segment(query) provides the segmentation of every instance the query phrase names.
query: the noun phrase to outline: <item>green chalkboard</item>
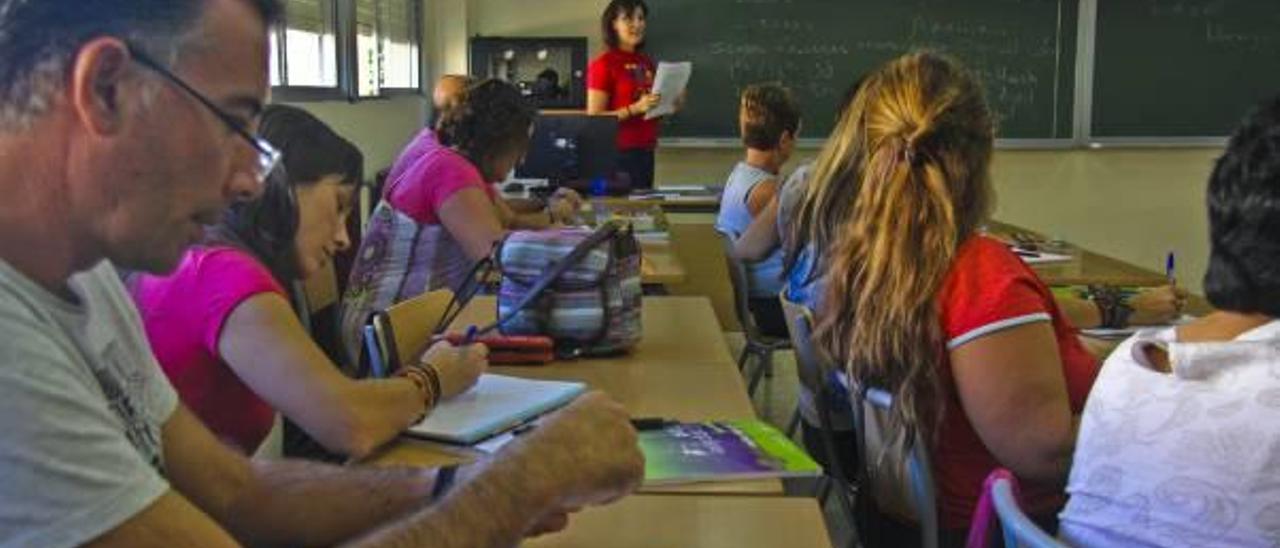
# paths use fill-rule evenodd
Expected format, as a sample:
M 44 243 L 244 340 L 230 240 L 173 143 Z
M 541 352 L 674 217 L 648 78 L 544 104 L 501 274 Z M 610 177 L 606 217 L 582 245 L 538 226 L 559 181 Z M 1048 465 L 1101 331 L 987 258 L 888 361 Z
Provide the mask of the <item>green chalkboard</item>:
M 845 89 L 864 73 L 905 52 L 924 48 L 950 53 L 979 74 L 999 120 L 998 135 L 1003 138 L 1071 138 L 1078 8 L 1075 0 L 647 0 L 652 12 L 648 18 L 647 49 L 656 60 L 692 61 L 694 68 L 685 111 L 669 119 L 662 133 L 667 137 L 736 138 L 737 95 L 746 84 L 779 80 L 795 90 L 805 116 L 801 137 L 825 137 L 833 126 L 834 112 Z
M 1280 0 L 1107 0 L 1098 2 L 1092 121 L 1092 137 L 1195 137 L 1227 135 L 1254 103 L 1280 90 Z

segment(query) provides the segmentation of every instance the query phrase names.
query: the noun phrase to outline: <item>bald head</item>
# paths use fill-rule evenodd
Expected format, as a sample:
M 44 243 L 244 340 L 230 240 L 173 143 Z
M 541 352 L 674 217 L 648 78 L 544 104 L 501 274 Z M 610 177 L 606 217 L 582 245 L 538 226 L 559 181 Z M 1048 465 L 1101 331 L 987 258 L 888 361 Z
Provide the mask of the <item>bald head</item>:
M 470 77 L 463 75 L 449 74 L 443 76 L 436 84 L 433 91 L 433 106 L 438 110 L 448 110 L 458 105 L 461 101 L 470 82 Z

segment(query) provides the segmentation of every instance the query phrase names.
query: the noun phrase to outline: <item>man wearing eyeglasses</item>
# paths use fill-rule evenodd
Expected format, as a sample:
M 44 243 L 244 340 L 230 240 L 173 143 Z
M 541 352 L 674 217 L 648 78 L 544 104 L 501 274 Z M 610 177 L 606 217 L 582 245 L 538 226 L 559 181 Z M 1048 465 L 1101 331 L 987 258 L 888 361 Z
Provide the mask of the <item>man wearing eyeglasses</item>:
M 252 461 L 220 444 L 180 403 L 151 356 L 136 313 L 116 275 L 116 267 L 164 273 L 233 200 L 253 198 L 279 154 L 252 134 L 267 88 L 266 28 L 280 13 L 274 0 L 0 0 L 0 323 L 0 546 L 225 546 L 245 544 L 481 546 L 513 545 L 523 536 L 564 526 L 566 511 L 623 497 L 638 483 L 643 461 L 624 410 L 598 394 L 586 396 L 486 461 L 461 469 L 454 489 L 438 499 L 446 475 L 427 470 L 364 470 L 285 461 Z

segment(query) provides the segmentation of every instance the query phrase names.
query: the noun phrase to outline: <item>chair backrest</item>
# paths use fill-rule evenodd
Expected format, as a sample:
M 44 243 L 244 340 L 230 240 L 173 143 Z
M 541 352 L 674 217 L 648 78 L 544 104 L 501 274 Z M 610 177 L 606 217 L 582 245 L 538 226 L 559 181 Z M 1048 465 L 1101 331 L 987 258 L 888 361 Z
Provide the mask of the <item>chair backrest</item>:
M 928 450 L 924 437 L 917 432 L 907 449 L 906 444 L 893 442 L 899 437 L 891 425 L 890 419 L 894 403 L 892 394 L 880 388 L 861 386 L 854 381 L 854 412 L 855 428 L 859 442 L 859 456 L 863 468 L 860 483 L 881 513 L 903 520 L 916 523 L 921 530 L 921 545 L 927 548 L 938 547 L 938 523 L 936 493 Z
M 1065 546 L 1042 529 L 1023 512 L 1018 501 L 1018 485 L 1016 477 L 1005 469 L 996 469 L 988 478 L 985 486 L 989 493 L 991 501 L 999 518 L 1006 548 L 1026 547 L 1031 548 L 1059 548 Z
M 828 372 L 833 366 L 819 354 L 812 341 L 812 337 L 814 321 L 812 311 L 805 306 L 788 299 L 785 290 L 779 296 L 795 356 L 799 381 L 811 393 L 819 396 L 816 403 L 822 407 L 828 400 L 824 397 L 828 387 L 826 381 Z
M 720 236 L 724 252 L 726 264 L 733 290 L 734 308 L 736 317 L 743 329 L 745 336 L 750 340 L 755 340 L 759 338 L 759 331 L 748 305 L 750 287 L 746 267 L 742 260 L 736 258 L 734 252 L 735 236 L 718 230 Z
M 371 363 L 371 369 L 375 372 L 388 373 L 407 363 L 414 363 L 417 357 L 427 346 L 435 334 L 434 329 L 444 316 L 453 297 L 453 292 L 441 288 L 401 302 L 373 315 L 373 329 L 367 332 L 375 338 L 371 342 L 377 345 L 377 353 L 381 358 L 382 364 Z
M 833 415 L 837 412 L 832 407 L 832 401 L 838 401 L 832 383 L 831 372 L 835 367 L 812 341 L 814 320 L 811 309 L 788 298 L 785 288 L 779 295 L 792 344 L 800 383 L 813 395 L 828 462 L 827 474 L 845 483 L 850 483 L 855 470 L 845 470 L 840 464 L 833 435 L 834 430 Z

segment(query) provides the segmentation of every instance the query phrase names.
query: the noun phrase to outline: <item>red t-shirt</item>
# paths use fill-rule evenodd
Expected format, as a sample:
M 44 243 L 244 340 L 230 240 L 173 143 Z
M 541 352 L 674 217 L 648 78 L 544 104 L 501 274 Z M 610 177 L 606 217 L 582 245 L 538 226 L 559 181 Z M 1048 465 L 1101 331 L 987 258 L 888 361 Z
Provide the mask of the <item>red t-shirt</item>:
M 588 67 L 587 82 L 588 89 L 606 92 L 609 96 L 608 110 L 613 111 L 623 109 L 651 91 L 656 67 L 652 59 L 642 53 L 611 49 L 592 60 Z M 656 147 L 658 132 L 658 119 L 646 120 L 643 115 L 637 115 L 620 122 L 617 140 L 618 150 L 651 149 Z
M 1077 339 L 1075 331 L 1060 312 L 1050 291 L 1031 269 L 1001 242 L 984 236 L 974 236 L 961 246 L 939 294 L 940 318 L 949 349 L 1002 329 L 1033 322 L 1050 321 L 1056 336 L 1072 411 L 1080 414 L 1099 367 L 1097 361 Z M 938 438 L 931 455 L 938 495 L 941 525 L 946 528 L 964 528 L 968 526 L 986 476 L 999 465 L 978 436 L 963 410 L 952 379 L 950 359 L 944 359 L 943 383 L 947 391 L 946 408 Z M 1048 488 L 1024 482 L 1022 492 L 1024 508 L 1036 515 L 1056 513 L 1066 499 L 1060 488 Z
M 432 225 L 441 224 L 437 212 L 443 203 L 459 191 L 468 188 L 481 189 L 492 202 L 498 198 L 492 185 L 487 184 L 479 170 L 466 158 L 452 149 L 441 144 L 432 130 L 428 128 L 421 131 L 399 156 L 389 173 L 384 193 L 390 204 L 419 223 Z
M 284 290 L 265 266 L 248 254 L 235 248 L 202 246 L 189 249 L 176 270 L 167 277 L 141 276 L 130 287 L 155 356 L 183 402 L 215 435 L 249 453 L 254 452 L 272 429 L 275 410 L 241 380 L 220 355 L 219 342 L 225 321 L 241 303 L 258 294 L 274 293 L 288 300 Z

